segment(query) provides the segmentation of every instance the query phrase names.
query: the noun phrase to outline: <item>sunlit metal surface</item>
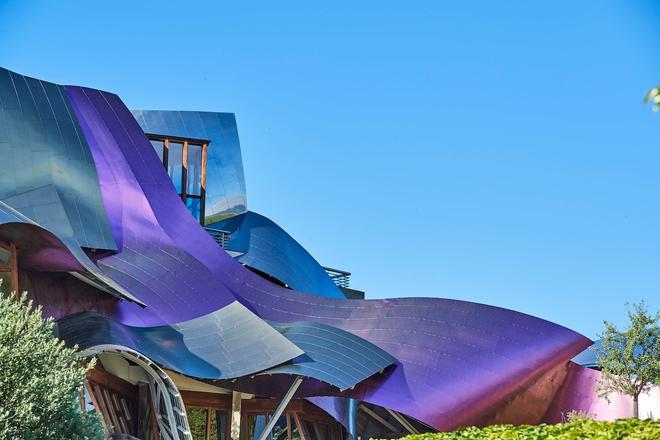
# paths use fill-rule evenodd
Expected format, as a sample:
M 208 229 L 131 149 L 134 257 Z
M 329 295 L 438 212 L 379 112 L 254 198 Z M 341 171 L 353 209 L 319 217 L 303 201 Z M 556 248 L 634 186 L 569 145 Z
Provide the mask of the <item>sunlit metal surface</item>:
M 125 346 L 144 354 L 162 366 L 182 374 L 203 379 L 228 379 L 252 374 L 283 363 L 303 354 L 302 350 L 239 303 L 235 302 L 226 307 L 199 318 L 167 326 L 145 327 L 135 327 L 122 324 L 100 314 L 89 312 L 71 316 L 58 320 L 58 336 L 70 345 L 76 344 L 82 349 L 109 344 Z
M 271 323 L 273 327 L 279 331 L 288 339 L 302 349 L 305 354 L 295 359 L 290 363 L 266 370 L 263 374 L 285 374 L 300 375 L 317 379 L 333 385 L 343 391 L 380 372 L 397 361 L 390 354 L 365 340 L 335 327 L 316 323 L 303 321 L 284 324 Z
M 207 152 L 206 224 L 212 223 L 226 217 L 242 213 L 247 210 L 247 201 L 244 174 L 239 139 L 234 113 L 197 112 L 189 111 L 133 110 L 133 114 L 145 133 L 203 140 L 209 141 Z
M 58 236 L 52 231 L 42 226 L 3 202 L 0 202 L 0 240 L 15 243 L 19 251 L 19 267 L 24 270 L 73 272 L 77 273 L 82 277 L 93 277 L 96 283 L 100 283 L 105 292 L 122 297 L 142 306 L 142 302 L 120 286 L 101 271 L 84 251 L 72 236 Z M 52 207 L 57 212 L 58 206 Z
M 98 179 L 94 163 L 79 125 L 60 86 L 28 77 L 0 68 L 0 172 L 0 198 L 11 206 L 15 202 L 19 210 L 29 217 L 38 209 L 41 217 L 55 233 L 68 234 L 72 232 L 80 246 L 101 249 L 117 249 L 108 225 L 98 185 Z M 71 230 L 58 228 L 64 224 L 58 216 L 62 213 L 49 209 L 53 191 L 64 206 Z M 45 187 L 51 187 L 49 191 L 36 191 Z
M 326 297 L 344 298 L 343 294 L 324 269 L 312 256 L 285 231 L 268 218 L 256 213 L 249 211 L 243 214 L 208 225 L 213 228 L 230 232 L 227 249 L 241 253 L 236 259 L 241 263 L 257 269 L 279 280 L 294 289 Z

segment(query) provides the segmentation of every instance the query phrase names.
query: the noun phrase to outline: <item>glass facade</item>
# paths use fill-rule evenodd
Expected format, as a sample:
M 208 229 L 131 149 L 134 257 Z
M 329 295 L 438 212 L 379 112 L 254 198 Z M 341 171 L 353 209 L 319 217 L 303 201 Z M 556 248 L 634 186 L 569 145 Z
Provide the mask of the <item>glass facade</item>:
M 204 225 L 206 192 L 206 165 L 207 143 L 179 138 L 174 138 L 157 135 L 149 135 L 151 144 L 159 156 L 167 171 L 177 192 L 192 215 L 199 222 Z

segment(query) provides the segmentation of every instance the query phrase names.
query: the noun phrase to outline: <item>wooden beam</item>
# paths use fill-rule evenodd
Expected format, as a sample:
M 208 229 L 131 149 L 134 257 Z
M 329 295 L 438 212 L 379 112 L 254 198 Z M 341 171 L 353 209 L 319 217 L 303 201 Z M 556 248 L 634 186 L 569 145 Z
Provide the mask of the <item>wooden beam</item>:
M 391 415 L 411 434 L 419 434 L 419 431 L 401 414 L 393 410 L 386 408 L 385 408 L 390 415 Z
M 286 422 L 287 436 L 287 440 L 292 440 L 293 436 L 292 429 L 291 421 L 291 417 L 290 414 L 286 414 Z
M 200 217 L 200 221 L 203 226 L 205 223 L 205 212 L 206 192 L 207 170 L 207 152 L 208 144 L 204 143 L 202 146 L 202 153 L 201 176 L 201 188 Z
M 211 414 L 211 408 L 207 408 L 206 430 L 205 440 L 211 440 L 211 427 L 212 429 L 211 423 L 212 419 Z
M 180 392 L 185 406 L 204 408 L 209 407 L 218 410 L 230 411 L 232 404 L 232 394 L 224 394 L 205 392 L 182 390 Z
M 311 440 L 304 424 L 302 418 L 299 413 L 294 413 L 294 419 L 298 428 L 298 432 L 300 437 L 300 440 Z
M 399 430 L 386 420 L 365 405 L 362 404 L 357 408 L 362 411 L 385 427 L 390 430 L 390 432 L 394 434 L 399 432 Z
M 188 142 L 187 140 L 183 142 L 182 155 L 182 186 L 181 193 L 185 202 L 186 198 L 187 190 L 188 160 Z
M 101 421 L 104 431 L 108 434 L 110 433 L 107 424 L 105 415 L 102 410 L 92 388 L 90 383 L 86 381 L 85 385 L 91 400 L 92 404 L 100 415 Z
M 87 377 L 88 381 L 104 386 L 116 392 L 133 400 L 137 400 L 138 394 L 138 388 L 129 382 L 111 374 L 104 370 L 98 362 L 96 367 L 87 372 Z

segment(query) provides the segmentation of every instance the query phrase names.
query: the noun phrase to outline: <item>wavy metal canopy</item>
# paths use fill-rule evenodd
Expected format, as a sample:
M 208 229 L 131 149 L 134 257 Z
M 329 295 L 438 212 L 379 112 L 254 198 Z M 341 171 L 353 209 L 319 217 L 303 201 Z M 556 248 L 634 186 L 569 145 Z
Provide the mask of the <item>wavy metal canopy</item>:
M 228 248 L 241 254 L 236 259 L 241 263 L 257 269 L 283 282 L 293 289 L 326 297 L 337 298 L 345 298 L 345 296 L 330 278 L 321 265 L 298 243 L 289 234 L 268 218 L 250 211 L 207 226 L 228 231 L 230 235 Z
M 74 315 L 58 320 L 58 336 L 72 346 L 76 344 L 83 350 L 93 347 L 107 345 L 118 345 L 127 347 L 142 353 L 162 366 L 183 374 L 202 379 L 230 379 L 256 373 L 291 360 L 303 354 L 302 350 L 239 303 L 235 302 L 223 308 L 204 316 L 176 324 L 152 327 L 135 327 L 122 324 L 106 316 L 91 312 Z

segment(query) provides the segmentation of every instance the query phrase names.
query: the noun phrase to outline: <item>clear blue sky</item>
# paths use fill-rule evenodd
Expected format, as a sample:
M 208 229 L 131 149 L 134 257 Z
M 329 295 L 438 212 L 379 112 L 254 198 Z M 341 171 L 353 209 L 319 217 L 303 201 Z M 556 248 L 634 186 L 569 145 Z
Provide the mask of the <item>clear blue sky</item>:
M 605 319 L 624 322 L 623 303 L 645 299 L 657 310 L 660 302 L 660 116 L 641 103 L 646 90 L 660 82 L 660 8 L 651 1 L 445 2 L 328 2 L 323 8 L 309 3 L 179 2 L 177 6 L 145 1 L 81 2 L 0 1 L 0 66 L 59 83 L 85 85 L 117 92 L 131 108 L 227 111 L 236 113 L 242 145 L 250 208 L 277 221 L 323 264 L 353 271 L 353 287 L 366 290 L 370 298 L 397 296 L 435 296 L 471 300 L 519 310 L 563 324 L 593 338 Z

